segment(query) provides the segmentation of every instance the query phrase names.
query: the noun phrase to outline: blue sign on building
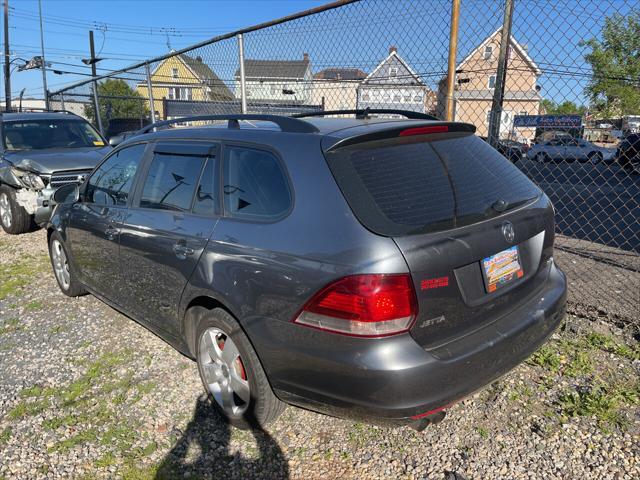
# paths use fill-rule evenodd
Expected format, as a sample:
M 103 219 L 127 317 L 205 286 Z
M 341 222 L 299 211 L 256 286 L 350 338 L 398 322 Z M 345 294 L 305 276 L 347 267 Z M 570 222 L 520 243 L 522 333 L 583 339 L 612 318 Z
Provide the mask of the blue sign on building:
M 582 115 L 516 115 L 514 118 L 514 127 L 524 127 L 547 128 L 580 128 L 582 124 Z

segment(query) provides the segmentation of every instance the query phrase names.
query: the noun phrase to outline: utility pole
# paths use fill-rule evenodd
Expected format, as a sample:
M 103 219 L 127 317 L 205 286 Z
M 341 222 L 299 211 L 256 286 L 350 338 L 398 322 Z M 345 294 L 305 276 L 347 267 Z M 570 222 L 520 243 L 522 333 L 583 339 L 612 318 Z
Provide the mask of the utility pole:
M 100 133 L 104 135 L 101 117 L 100 113 L 98 91 L 98 84 L 96 79 L 97 75 L 97 71 L 96 66 L 97 60 L 95 56 L 94 38 L 93 31 L 89 31 L 90 53 L 90 63 L 92 71 L 93 83 L 93 96 L 95 117 L 97 126 Z
M 458 30 L 460 6 L 460 0 L 453 0 L 452 5 L 450 32 L 449 52 L 448 61 L 448 69 L 446 89 L 446 105 L 445 120 L 450 121 L 454 121 L 454 91 L 456 71 L 456 63 L 458 36 Z
M 504 20 L 501 35 L 501 39 L 493 98 L 490 119 L 488 135 L 488 141 L 494 147 L 498 144 L 501 122 L 507 69 L 508 53 L 510 45 L 514 0 L 505 0 Z
M 5 91 L 5 97 L 6 111 L 11 111 L 11 96 L 10 73 L 10 60 L 9 37 L 8 5 L 8 0 L 4 0 L 4 69 Z
M 41 52 L 41 58 L 42 62 L 41 64 L 43 84 L 44 95 L 45 105 L 46 110 L 49 110 L 49 100 L 47 84 L 46 73 L 46 65 L 44 45 L 43 25 L 42 10 L 41 0 L 38 0 L 39 12 L 40 30 Z

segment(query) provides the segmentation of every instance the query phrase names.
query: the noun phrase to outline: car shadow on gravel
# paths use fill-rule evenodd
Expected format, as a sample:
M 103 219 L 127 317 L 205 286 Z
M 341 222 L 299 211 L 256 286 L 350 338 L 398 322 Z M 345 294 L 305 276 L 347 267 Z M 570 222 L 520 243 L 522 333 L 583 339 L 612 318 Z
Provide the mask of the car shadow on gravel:
M 224 478 L 225 479 L 289 479 L 289 470 L 287 461 L 281 449 L 270 435 L 256 423 L 250 432 L 247 432 L 247 442 L 244 441 L 245 432 L 240 433 L 244 443 L 247 443 L 251 434 L 254 437 L 258 448 L 255 458 L 248 458 L 240 452 L 230 453 L 231 427 L 211 404 L 210 400 L 204 395 L 197 399 L 193 417 L 184 432 L 178 432 L 180 436 L 173 447 L 166 455 L 159 466 L 154 480 L 168 480 L 174 478 L 205 479 L 205 478 Z

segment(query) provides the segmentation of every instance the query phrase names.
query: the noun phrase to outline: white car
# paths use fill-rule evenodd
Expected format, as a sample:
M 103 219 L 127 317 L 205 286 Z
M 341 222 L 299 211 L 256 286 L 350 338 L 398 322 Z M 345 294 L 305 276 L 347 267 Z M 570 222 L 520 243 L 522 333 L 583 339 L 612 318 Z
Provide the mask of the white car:
M 534 145 L 528 150 L 527 155 L 530 158 L 542 162 L 555 160 L 574 161 L 589 161 L 593 163 L 598 163 L 602 161 L 613 161 L 615 154 L 615 149 L 600 147 L 592 143 L 582 139 L 577 139 L 566 137 L 555 138 L 545 142 Z

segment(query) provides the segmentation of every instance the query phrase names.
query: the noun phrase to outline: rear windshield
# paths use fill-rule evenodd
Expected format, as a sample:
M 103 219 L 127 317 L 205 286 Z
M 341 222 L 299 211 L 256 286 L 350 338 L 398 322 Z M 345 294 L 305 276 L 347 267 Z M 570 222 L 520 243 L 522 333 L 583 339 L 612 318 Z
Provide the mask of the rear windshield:
M 327 153 L 329 166 L 354 213 L 367 228 L 382 235 L 393 236 L 439 231 L 463 226 L 496 216 L 537 197 L 541 192 L 527 177 L 489 145 L 473 135 L 451 133 L 434 137 L 415 137 L 359 143 Z M 424 138 L 434 138 L 430 142 Z
M 7 122 L 3 123 L 4 140 L 7 150 L 33 150 L 53 148 L 72 148 L 103 147 L 104 143 L 101 137 L 88 122 L 76 120 L 28 120 Z

